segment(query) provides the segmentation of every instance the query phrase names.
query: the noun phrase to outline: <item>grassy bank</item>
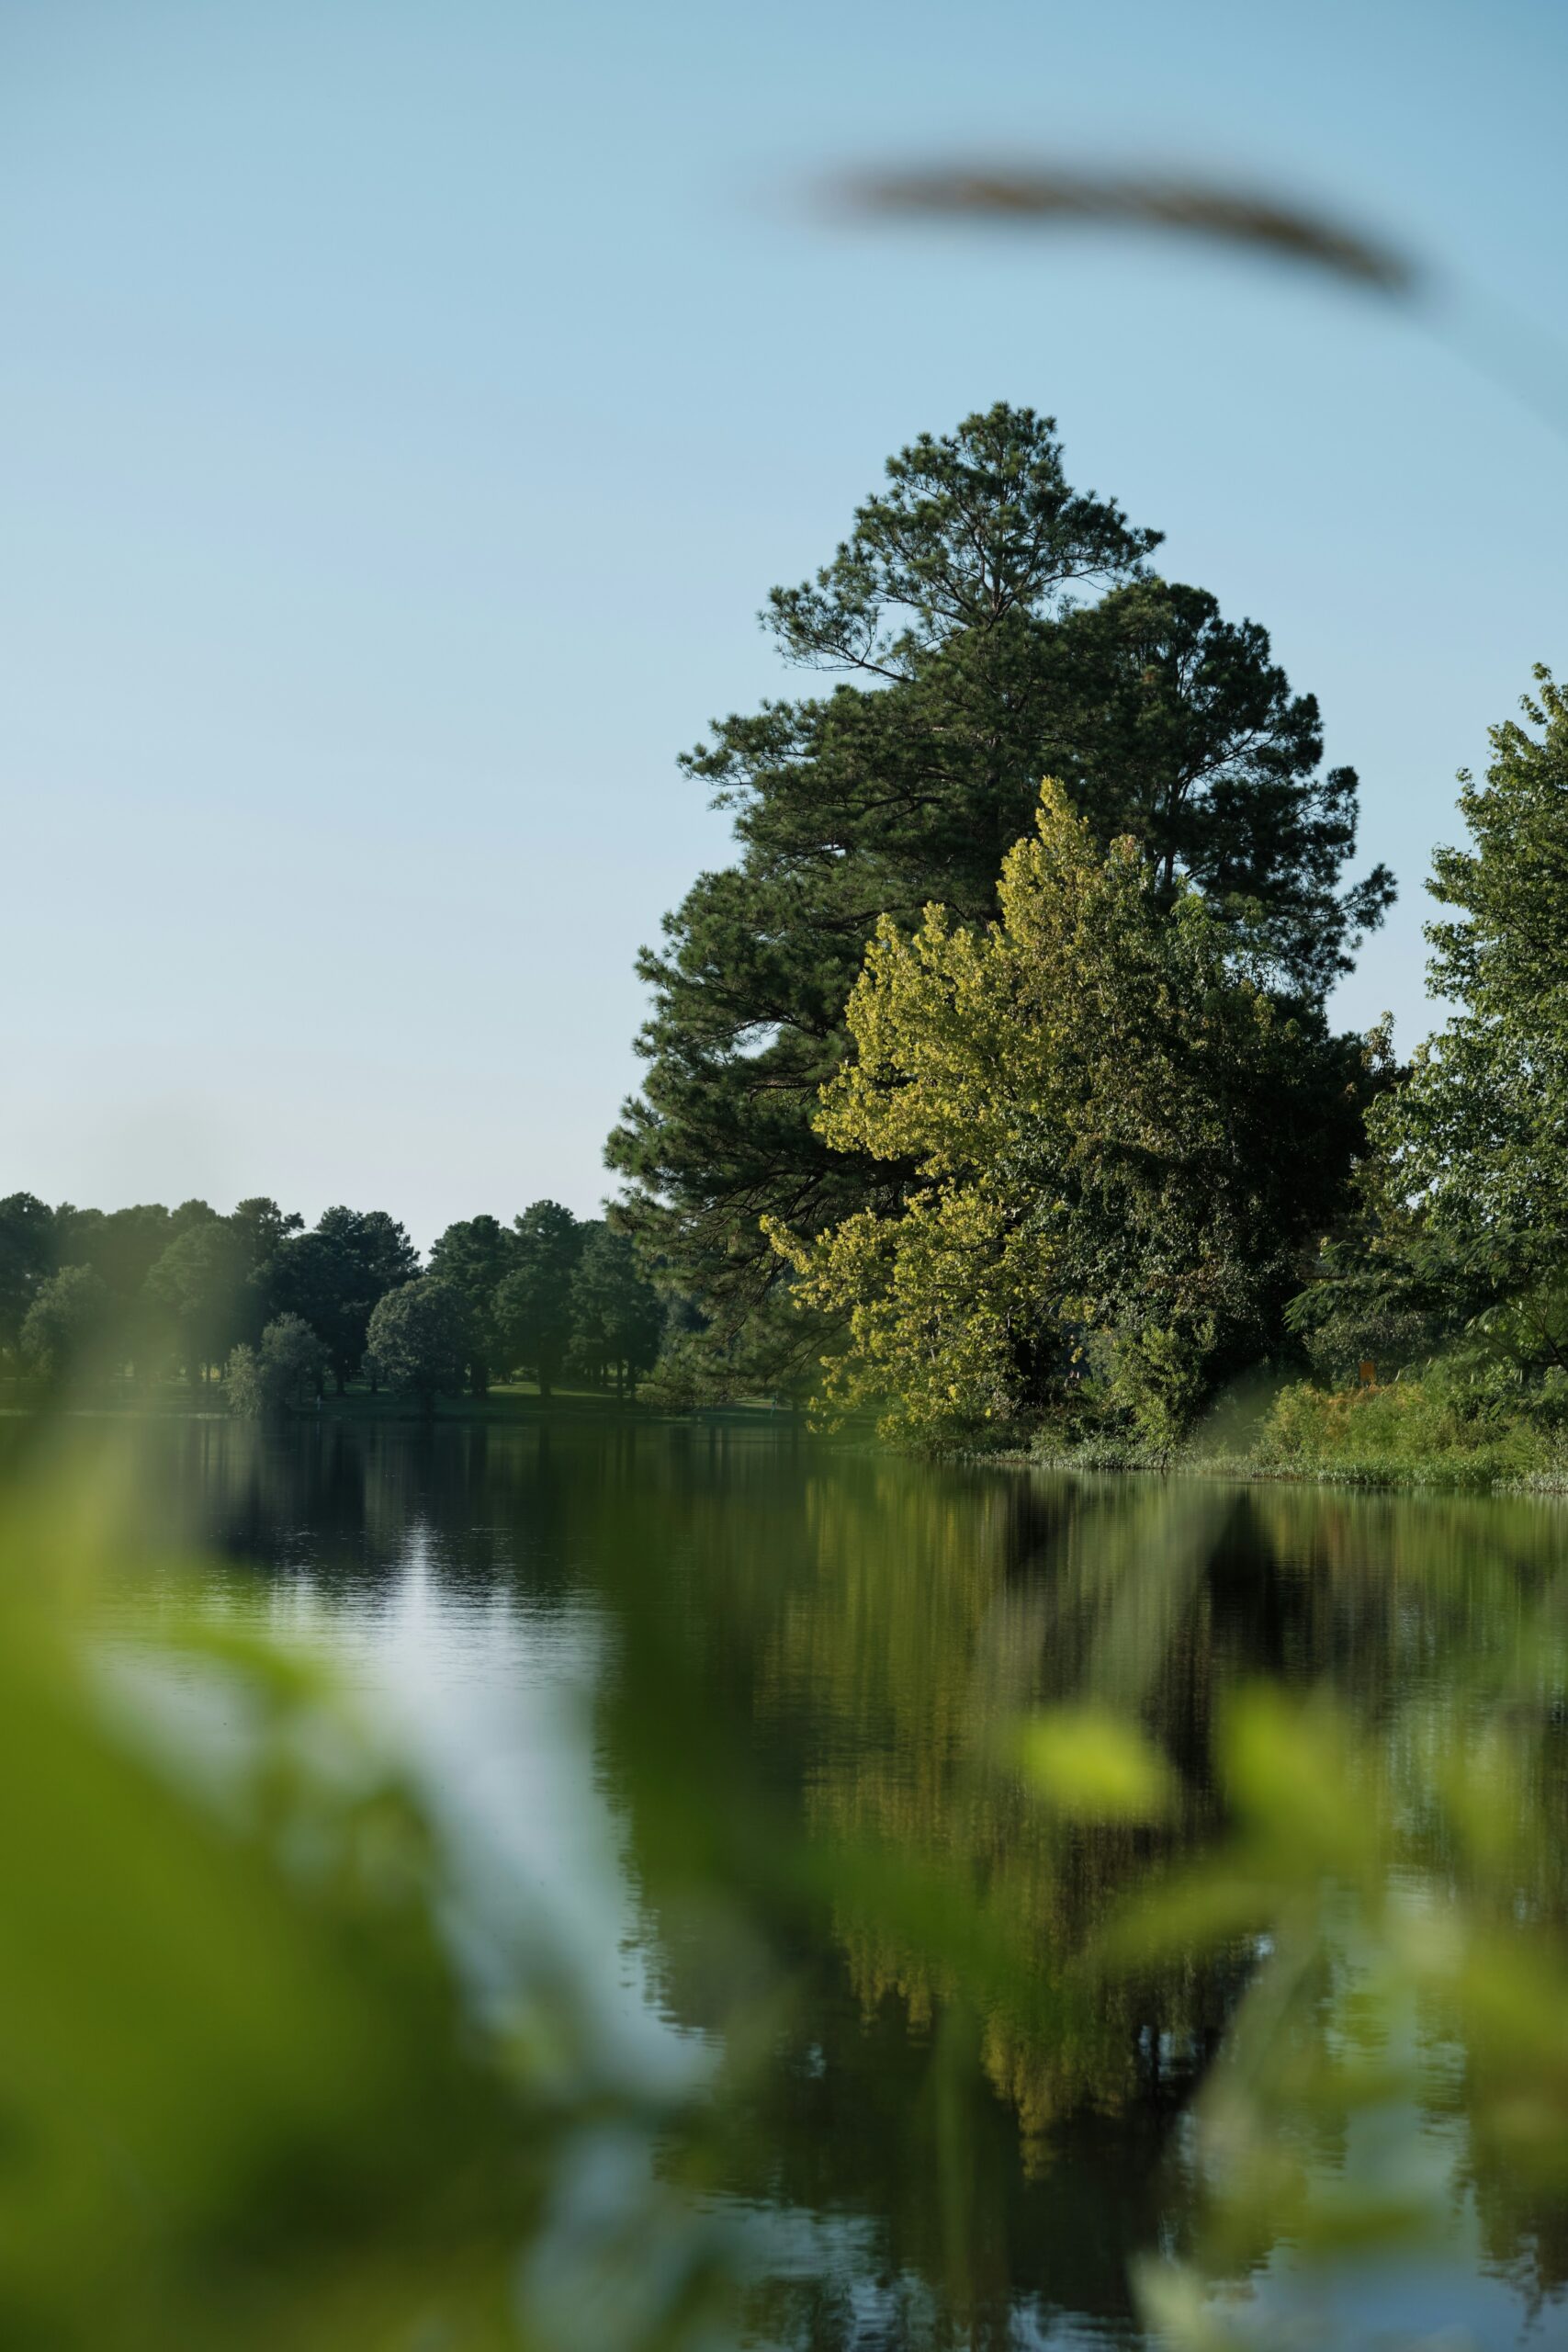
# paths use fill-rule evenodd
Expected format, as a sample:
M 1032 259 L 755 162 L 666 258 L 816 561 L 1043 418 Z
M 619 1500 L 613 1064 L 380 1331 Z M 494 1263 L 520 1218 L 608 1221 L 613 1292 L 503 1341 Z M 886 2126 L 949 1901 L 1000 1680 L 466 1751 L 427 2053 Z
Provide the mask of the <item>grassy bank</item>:
M 1517 1387 L 1438 1363 L 1424 1374 L 1378 1385 L 1328 1389 L 1305 1381 L 1280 1387 L 1244 1431 L 1223 1420 L 1177 1447 L 1156 1447 L 1130 1439 L 1100 1436 L 1065 1448 L 1046 1435 L 1028 1455 L 1036 1465 L 1091 1471 L 1142 1471 L 1257 1479 L 1303 1480 L 1359 1487 L 1568 1492 L 1568 1431 L 1557 1390 L 1537 1388 L 1526 1397 Z
M 539 1421 L 691 1419 L 785 1427 L 798 1417 L 761 1401 L 705 1409 L 699 1414 L 675 1413 L 663 1402 L 589 1388 L 557 1386 L 547 1398 L 532 1383 L 494 1384 L 484 1396 L 460 1396 L 436 1397 L 433 1413 L 425 1414 L 412 1397 L 356 1385 L 289 1411 L 290 1422 L 378 1424 L 526 1424 Z M 87 1385 L 71 1392 L 68 1410 L 127 1418 L 230 1417 L 221 1385 L 216 1379 L 195 1385 L 183 1380 L 147 1384 L 117 1380 Z M 28 1414 L 58 1406 L 28 1383 L 14 1380 L 0 1383 L 0 1412 Z

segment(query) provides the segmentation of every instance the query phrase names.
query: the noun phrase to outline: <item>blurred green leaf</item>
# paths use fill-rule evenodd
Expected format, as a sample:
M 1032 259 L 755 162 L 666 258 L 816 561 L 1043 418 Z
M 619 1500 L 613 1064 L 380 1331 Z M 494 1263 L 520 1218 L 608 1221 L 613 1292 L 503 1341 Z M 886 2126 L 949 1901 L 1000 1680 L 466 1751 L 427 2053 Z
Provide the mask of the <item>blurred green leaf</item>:
M 1104 1708 L 1087 1704 L 1043 1711 L 1030 1719 L 1018 1734 L 1017 1753 L 1025 1777 L 1032 1791 L 1064 1818 L 1089 1823 L 1163 1821 L 1171 1814 L 1177 1781 L 1165 1758 L 1137 1725 Z

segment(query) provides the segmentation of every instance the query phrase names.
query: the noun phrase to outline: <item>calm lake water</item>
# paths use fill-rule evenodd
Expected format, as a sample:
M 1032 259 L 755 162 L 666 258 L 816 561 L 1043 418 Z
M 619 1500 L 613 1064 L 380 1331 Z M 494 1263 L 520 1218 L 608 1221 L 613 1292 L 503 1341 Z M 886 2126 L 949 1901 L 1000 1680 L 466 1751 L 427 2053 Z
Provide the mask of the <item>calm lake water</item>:
M 761 1430 L 614 1422 L 403 1429 L 326 1421 L 269 1435 L 212 1420 L 147 1426 L 159 1533 L 180 1526 L 205 1548 L 209 1604 L 321 1648 L 411 1746 L 454 1857 L 473 1953 L 521 1916 L 555 1939 L 608 2042 L 653 2085 L 700 2081 L 763 2007 L 706 2179 L 711 2204 L 744 2222 L 755 2279 L 755 2342 L 834 2346 L 1103 2345 L 1138 2340 L 1127 2265 L 1141 2249 L 1182 2246 L 1192 2191 L 1185 2114 L 1247 1979 L 1247 1954 L 1124 1974 L 1053 2012 L 1061 1956 L 1154 1860 L 1142 1834 L 1110 1831 L 1063 1843 L 1005 1766 L 1005 1733 L 1023 1711 L 1087 1691 L 1140 1712 L 1184 1775 L 1190 1835 L 1209 1818 L 1209 1727 L 1226 1692 L 1258 1674 L 1336 1689 L 1403 1772 L 1418 1745 L 1456 1733 L 1476 1659 L 1506 1648 L 1568 1561 L 1568 1509 L 1543 1502 L 1413 1498 L 930 1467 Z M 1422 2121 L 1427 2157 L 1450 2169 L 1452 2227 L 1439 2257 L 1353 2267 L 1312 2295 L 1321 2341 L 1568 2345 L 1568 2217 L 1472 2165 L 1457 2123 Z M 857 1916 L 811 1859 L 828 1849 L 922 1864 L 932 1887 L 968 1890 L 948 1922 Z M 972 1901 L 1030 1957 L 1021 1984 L 966 1957 L 962 1902 Z M 1251 2286 L 1264 2312 L 1300 2302 L 1287 2246 L 1257 2266 Z M 125 1632 L 153 1632 L 165 1590 L 157 1577 L 127 1587 Z

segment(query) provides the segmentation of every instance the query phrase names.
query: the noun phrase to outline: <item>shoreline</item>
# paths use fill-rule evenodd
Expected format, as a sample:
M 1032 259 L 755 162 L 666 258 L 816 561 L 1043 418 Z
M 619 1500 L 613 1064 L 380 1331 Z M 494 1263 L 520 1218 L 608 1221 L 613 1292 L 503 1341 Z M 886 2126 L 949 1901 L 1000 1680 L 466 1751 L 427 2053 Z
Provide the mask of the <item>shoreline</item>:
M 1418 1459 L 1402 1464 L 1354 1459 L 1342 1464 L 1260 1460 L 1247 1454 L 1174 1454 L 1163 1460 L 1130 1456 L 1120 1461 L 1081 1454 L 1011 1452 L 992 1454 L 974 1453 L 962 1457 L 974 1462 L 1077 1475 L 1204 1478 L 1236 1484 L 1282 1484 L 1335 1487 L 1366 1492 L 1438 1492 L 1520 1496 L 1568 1496 L 1568 1463 L 1529 1470 L 1483 1466 L 1462 1454 Z

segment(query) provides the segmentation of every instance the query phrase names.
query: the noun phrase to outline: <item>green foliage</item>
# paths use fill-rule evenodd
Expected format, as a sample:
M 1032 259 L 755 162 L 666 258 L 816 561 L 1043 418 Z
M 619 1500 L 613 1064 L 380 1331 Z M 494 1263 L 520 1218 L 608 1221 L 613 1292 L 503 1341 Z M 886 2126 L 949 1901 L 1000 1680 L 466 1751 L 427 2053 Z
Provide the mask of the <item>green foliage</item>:
M 89 1265 L 107 1287 L 118 1320 L 127 1328 L 131 1324 L 152 1267 L 178 1230 L 169 1210 L 161 1204 L 141 1204 L 107 1213 L 63 1204 L 55 1212 L 62 1264 Z M 192 1204 L 178 1214 L 186 1221 Z
M 771 1385 L 820 1345 L 811 1320 L 766 1312 L 784 1270 L 758 1238 L 763 1216 L 808 1238 L 862 1211 L 879 1217 L 898 1203 L 909 1169 L 828 1148 L 812 1125 L 817 1094 L 849 1052 L 842 1010 L 879 917 L 911 929 L 931 901 L 968 926 L 992 918 L 1001 861 L 1030 824 L 1040 775 L 1058 775 L 1102 848 L 1124 831 L 1137 834 L 1167 901 L 1185 876 L 1269 964 L 1278 986 L 1313 1001 L 1344 965 L 1355 929 L 1376 920 L 1392 889 L 1382 870 L 1345 894 L 1338 878 L 1355 841 L 1356 780 L 1348 769 L 1322 775 L 1319 718 L 1311 697 L 1292 696 L 1260 628 L 1226 623 L 1204 592 L 1142 576 L 1158 535 L 1131 526 L 1114 504 L 1069 489 L 1051 421 L 1002 403 L 940 439 L 925 436 L 888 463 L 888 487 L 858 509 L 851 535 L 812 585 L 773 593 L 766 618 L 789 660 L 844 677 L 829 693 L 725 719 L 683 764 L 735 813 L 739 864 L 700 878 L 639 967 L 655 1000 L 640 1045 L 649 1073 L 608 1149 L 633 1189 L 623 1213 L 673 1286 L 698 1301 L 705 1332 L 683 1343 L 727 1386 Z
M 1171 1812 L 1175 1781 L 1167 1759 L 1141 1731 L 1110 1708 L 1091 1702 L 1042 1711 L 1024 1722 L 1017 1747 L 1026 1783 L 1055 1814 L 1077 1822 L 1155 1823 Z
M 1345 1385 L 1330 1389 L 1303 1383 L 1283 1389 L 1273 1405 L 1253 1453 L 1259 1465 L 1354 1482 L 1479 1485 L 1515 1481 L 1562 1470 L 1568 1442 L 1568 1378 L 1553 1370 L 1540 1380 L 1525 1380 L 1514 1363 L 1481 1361 L 1471 1351 L 1432 1359 L 1424 1373 L 1369 1385 Z
M 19 1328 L 19 1354 L 28 1369 L 46 1383 L 60 1385 L 77 1370 L 105 1332 L 110 1302 L 105 1284 L 89 1267 L 69 1266 L 39 1282 Z
M 223 1397 L 231 1412 L 243 1419 L 258 1419 L 281 1408 L 283 1400 L 276 1395 L 263 1372 L 259 1350 L 242 1342 L 231 1350 L 222 1376 Z
M 1269 2344 L 1272 2331 L 1235 2311 L 1234 2280 L 1287 2241 L 1302 2271 L 1325 2277 L 1357 2258 L 1438 2256 L 1452 2240 L 1456 2182 L 1436 2155 L 1443 2131 L 1461 2120 L 1477 2164 L 1550 2209 L 1568 2188 L 1568 1964 L 1561 1907 L 1561 1844 L 1542 1813 L 1542 1791 L 1556 1782 L 1551 1704 L 1540 1696 L 1539 1663 L 1524 1643 L 1500 1673 L 1458 1671 L 1447 1711 L 1448 1747 L 1417 1702 L 1397 1727 L 1416 1752 L 1404 1773 L 1390 1770 L 1387 1747 L 1323 1696 L 1303 1701 L 1264 1687 L 1236 1695 L 1217 1728 L 1218 1773 L 1233 1826 L 1216 1847 L 1127 1905 L 1107 1950 L 1142 1969 L 1155 1959 L 1250 1943 L 1264 1953 L 1195 2105 L 1193 2151 L 1203 2196 L 1194 2259 L 1183 2267 L 1146 2261 L 1140 2275 L 1146 2317 L 1193 2352 Z M 1538 1626 L 1554 1669 L 1562 1664 L 1562 1632 L 1549 1610 Z
M 24 1321 L 39 1288 L 56 1269 L 58 1242 L 54 1215 L 45 1204 L 30 1193 L 17 1193 L 0 1200 L 0 1350 L 17 1348 Z
M 774 1244 L 794 1266 L 805 1303 L 848 1323 L 849 1345 L 829 1365 L 829 1394 L 842 1403 L 884 1402 L 886 1428 L 945 1435 L 1068 1396 L 1086 1363 L 1100 1392 L 1156 1442 L 1178 1435 L 1211 1386 L 1270 1352 L 1308 1241 L 1336 1202 L 1359 1136 L 1359 1056 L 1235 969 L 1232 933 L 1191 889 L 1165 908 L 1154 873 L 1129 840 L 1102 854 L 1058 786 L 1046 785 L 1034 839 L 1018 843 L 1002 868 L 1000 922 L 982 933 L 955 929 L 935 906 L 911 938 L 885 918 L 847 1010 L 856 1055 L 824 1091 L 818 1128 L 829 1145 L 912 1169 L 916 1180 L 895 1214 L 863 1210 L 811 1242 L 770 1221 Z
M 0 1203 L 0 1346 L 18 1346 L 22 1318 L 39 1283 L 59 1270 L 90 1273 L 104 1292 L 103 1327 L 113 1333 L 117 1363 L 154 1372 L 171 1357 L 194 1375 L 243 1349 L 254 1360 L 265 1324 L 278 1314 L 299 1316 L 321 1335 L 340 1391 L 364 1358 L 369 1314 L 378 1296 L 416 1273 L 419 1261 L 403 1227 L 385 1213 L 329 1208 L 310 1235 L 301 1231 L 302 1219 L 266 1196 L 252 1196 L 221 1217 L 205 1201 L 188 1200 L 172 1213 L 161 1204 L 143 1204 L 108 1212 L 63 1204 L 52 1211 L 28 1194 Z
M 1523 705 L 1530 729 L 1511 721 L 1493 730 L 1494 757 L 1483 785 L 1465 776 L 1460 803 L 1473 846 L 1437 852 L 1431 892 L 1455 916 L 1429 927 L 1431 990 L 1460 1008 L 1415 1058 L 1409 1077 L 1380 1115 L 1379 1131 L 1404 1192 L 1421 1206 L 1423 1246 L 1442 1257 L 1455 1282 L 1492 1304 L 1508 1300 L 1519 1310 L 1519 1341 L 1537 1362 L 1568 1363 L 1568 1324 L 1558 1327 L 1562 1294 L 1568 1290 L 1568 699 L 1543 669 L 1536 671 L 1540 698 Z
M 1316 1003 L 1348 967 L 1358 934 L 1379 924 L 1395 892 L 1383 866 L 1341 891 L 1342 870 L 1356 848 L 1359 783 L 1349 767 L 1318 774 L 1324 749 L 1316 698 L 1293 694 L 1258 623 L 1226 623 L 1209 592 L 1156 579 L 1134 582 L 1065 616 L 1048 730 L 1042 738 L 1044 772 L 1058 775 L 1102 843 L 1125 833 L 1137 840 L 1153 865 L 1167 904 L 1185 879 L 1215 912 L 1236 926 L 1282 992 Z
M 508 1236 L 503 1272 L 492 1294 L 493 1315 L 509 1366 L 525 1366 L 533 1372 L 542 1396 L 548 1397 L 565 1363 L 574 1335 L 574 1283 L 584 1241 L 584 1230 L 568 1209 L 551 1200 L 535 1202 L 514 1220 L 513 1232 Z
M 193 1380 L 209 1366 L 225 1362 L 231 1347 L 251 1327 L 258 1302 L 251 1279 L 256 1268 L 247 1235 L 209 1210 L 204 1218 L 188 1220 L 154 1261 L 145 1283 L 145 1298 Z
M 471 1393 L 480 1396 L 487 1392 L 492 1369 L 501 1362 L 508 1344 L 496 1309 L 497 1292 L 518 1258 L 513 1237 L 493 1216 L 482 1215 L 450 1225 L 430 1250 L 429 1272 L 449 1285 L 462 1302 L 467 1335 L 468 1373 Z
M 301 1230 L 304 1219 L 296 1212 L 285 1213 L 270 1196 L 254 1196 L 240 1201 L 225 1220 L 238 1238 L 253 1273 L 268 1267 L 286 1240 Z
M 371 1313 L 379 1298 L 416 1277 L 419 1259 L 403 1226 L 384 1211 L 356 1212 L 340 1204 L 325 1211 L 313 1229 L 286 1240 L 274 1256 L 268 1274 L 268 1295 L 276 1306 L 303 1317 L 321 1338 L 339 1394 L 365 1360 Z
M 320 1338 L 300 1317 L 288 1313 L 267 1323 L 254 1350 L 243 1342 L 231 1352 L 223 1380 L 225 1397 L 231 1410 L 243 1418 L 262 1418 L 299 1403 L 306 1393 L 317 1393 L 327 1364 L 327 1352 Z
M 519 2352 L 676 2352 L 716 2341 L 713 2233 L 652 2183 L 625 2189 L 608 2249 L 571 2190 L 575 2170 L 637 2148 L 670 2115 L 605 2069 L 543 1936 L 493 1955 L 487 2002 L 464 1984 L 440 1929 L 453 1894 L 431 1827 L 410 1784 L 311 1664 L 180 1615 L 178 1577 L 165 1568 L 155 1654 L 139 1653 L 142 1676 L 107 1699 L 95 1596 L 125 1564 L 104 1542 L 110 1498 L 82 1464 L 6 1511 L 0 1615 L 0 1742 L 7 1784 L 28 1797 L 0 1808 L 7 1925 L 0 1944 L 0 2103 L 6 2228 L 0 2238 L 0 2336 L 18 2352 L 162 2352 L 162 2346 L 412 2352 L 435 2344 Z M 233 1732 L 214 1749 L 172 1741 L 164 1683 L 197 1695 Z
M 570 1283 L 571 1360 L 598 1379 L 612 1378 L 619 1395 L 652 1366 L 657 1357 L 664 1321 L 663 1301 L 643 1270 L 631 1238 L 599 1221 L 582 1227 L 583 1238 Z
M 1344 1380 L 1364 1358 L 1389 1371 L 1451 1358 L 1442 1392 L 1500 1363 L 1516 1370 L 1514 1409 L 1531 1418 L 1530 1387 L 1568 1374 L 1568 702 L 1545 671 L 1537 671 L 1540 699 L 1525 701 L 1526 727 L 1512 721 L 1492 731 L 1494 755 L 1483 784 L 1465 775 L 1460 802 L 1472 846 L 1438 850 L 1430 891 L 1454 916 L 1430 926 L 1429 991 L 1456 1008 L 1370 1114 L 1372 1153 L 1362 1172 L 1354 1215 L 1325 1248 L 1318 1281 L 1293 1304 L 1291 1317 L 1320 1375 Z
M 367 1353 L 379 1375 L 394 1390 L 414 1396 L 424 1411 L 432 1412 L 438 1394 L 457 1395 L 472 1353 L 465 1297 L 451 1283 L 429 1274 L 388 1293 L 378 1301 L 369 1318 Z

